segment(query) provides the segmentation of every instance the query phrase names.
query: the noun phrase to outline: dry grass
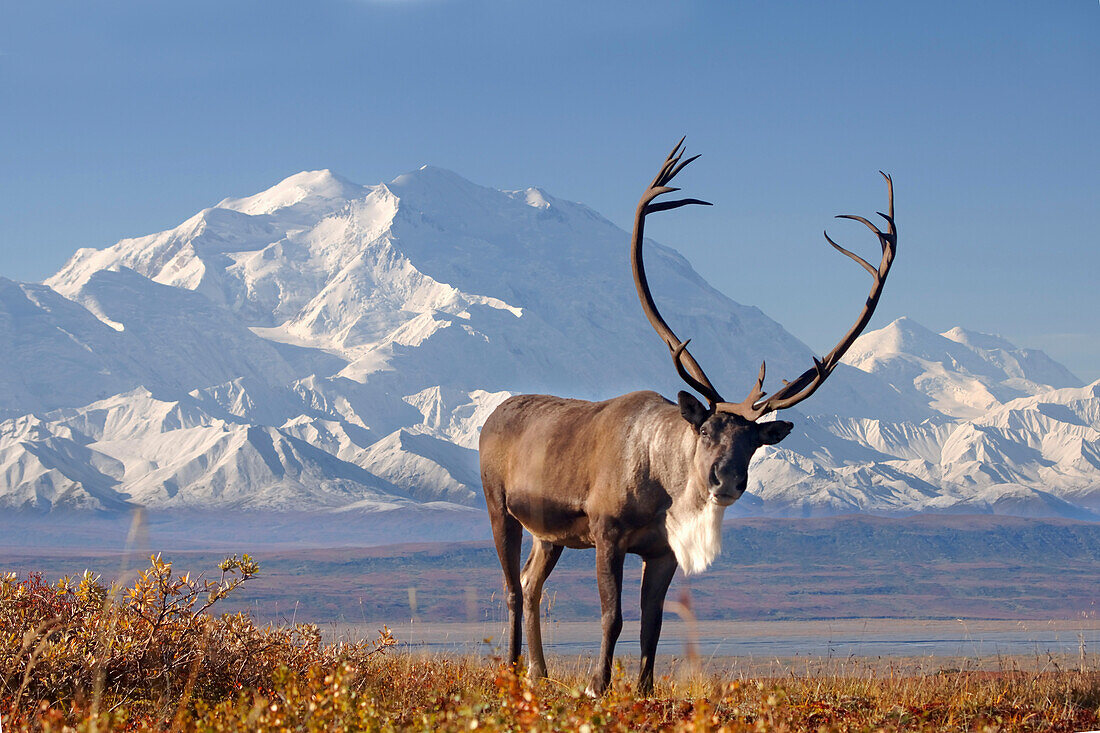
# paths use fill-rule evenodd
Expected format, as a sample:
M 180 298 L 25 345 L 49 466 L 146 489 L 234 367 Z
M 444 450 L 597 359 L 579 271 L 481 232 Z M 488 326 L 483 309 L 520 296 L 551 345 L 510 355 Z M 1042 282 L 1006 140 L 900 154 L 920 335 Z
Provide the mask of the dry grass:
M 611 692 L 598 700 L 583 696 L 587 660 L 555 661 L 556 678 L 535 683 L 486 657 L 428 656 L 395 652 L 387 630 L 370 642 L 326 643 L 315 626 L 259 627 L 245 614 L 212 615 L 212 607 L 257 572 L 249 557 L 227 559 L 216 581 L 177 575 L 157 556 L 129 589 L 105 588 L 91 575 L 50 585 L 39 576 L 0 578 L 0 716 L 4 730 L 407 730 L 855 730 L 1085 730 L 1100 727 L 1100 674 L 1083 661 L 1069 666 L 1049 663 L 1028 671 L 1008 663 L 995 670 L 920 670 L 888 664 L 871 665 L 856 660 L 819 663 L 777 673 L 742 671 L 733 679 L 667 662 L 673 673 L 658 681 L 657 694 L 646 699 L 633 695 L 630 672 L 619 669 Z

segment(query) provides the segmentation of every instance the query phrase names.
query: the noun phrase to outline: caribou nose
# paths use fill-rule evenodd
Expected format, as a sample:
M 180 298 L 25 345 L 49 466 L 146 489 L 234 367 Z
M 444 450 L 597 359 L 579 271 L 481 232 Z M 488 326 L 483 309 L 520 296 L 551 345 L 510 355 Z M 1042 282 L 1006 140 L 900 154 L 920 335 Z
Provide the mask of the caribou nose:
M 716 463 L 711 466 L 708 477 L 712 493 L 722 487 L 737 492 L 743 492 L 747 485 L 747 477 L 744 471 L 729 463 Z
M 721 481 L 717 481 L 714 473 L 712 470 L 712 484 L 710 487 L 710 493 L 715 501 L 720 504 L 725 505 L 731 504 L 739 498 L 743 494 L 747 487 L 747 479 L 736 480 L 724 485 Z

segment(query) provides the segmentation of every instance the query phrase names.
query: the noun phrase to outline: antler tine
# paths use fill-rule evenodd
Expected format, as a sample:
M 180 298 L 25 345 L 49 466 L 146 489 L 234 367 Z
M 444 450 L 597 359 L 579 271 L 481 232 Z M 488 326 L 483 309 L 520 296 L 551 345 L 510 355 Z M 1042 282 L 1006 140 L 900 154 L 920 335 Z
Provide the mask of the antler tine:
M 894 205 L 894 196 L 892 176 L 880 170 L 879 172 L 885 180 L 888 188 L 889 208 L 889 216 L 891 227 L 891 234 L 897 234 L 893 229 Z
M 723 400 L 694 358 L 686 348 L 689 341 L 681 341 L 668 325 L 658 311 L 649 288 L 642 257 L 642 246 L 644 239 L 644 225 L 647 214 L 674 209 L 687 205 L 710 205 L 709 202 L 691 198 L 653 203 L 654 198 L 680 189 L 666 185 L 689 164 L 700 156 L 695 155 L 681 161 L 684 136 L 666 158 L 656 177 L 640 198 L 636 212 L 631 247 L 631 264 L 638 296 L 646 316 L 652 326 L 669 348 L 678 374 L 692 388 L 704 396 L 710 404 L 712 410 Z
M 697 154 L 690 157 L 677 165 L 672 171 L 669 175 L 670 180 L 674 177 L 684 168 L 689 164 L 700 157 L 701 157 L 701 154 Z
M 866 226 L 877 236 L 883 236 L 884 234 L 871 222 L 862 216 L 845 214 L 843 215 L 838 215 L 834 218 L 843 219 L 847 219 L 857 221 L 864 224 Z
M 716 407 L 716 411 L 740 415 L 749 421 L 754 421 L 764 414 L 756 405 L 768 394 L 762 390 L 766 372 L 766 362 L 762 360 L 757 379 L 746 398 L 738 403 L 721 402 Z
M 683 136 L 666 158 L 662 166 L 650 187 L 653 188 L 662 185 L 676 175 L 668 173 L 679 163 L 682 154 L 681 148 L 687 136 Z
M 647 213 L 653 213 L 678 208 L 685 205 L 689 205 L 693 204 L 711 206 L 711 202 L 690 198 L 672 201 L 651 203 L 647 208 Z
M 873 277 L 877 276 L 878 272 L 871 264 L 861 257 L 839 245 L 828 236 L 827 231 L 823 231 L 823 236 L 830 245 L 838 251 L 852 259 L 865 268 Z
M 686 134 L 680 138 L 680 139 L 667 157 L 666 160 L 670 159 L 677 155 L 678 152 L 686 139 Z
M 763 390 L 763 385 L 766 373 L 766 361 L 762 360 L 757 379 L 746 401 L 749 405 L 754 405 L 767 394 Z
M 735 413 L 753 421 L 770 412 L 791 407 L 811 396 L 829 376 L 839 363 L 842 357 L 867 326 L 875 310 L 896 252 L 896 229 L 893 217 L 894 209 L 893 184 L 890 176 L 880 171 L 887 183 L 889 202 L 889 215 L 878 212 L 887 222 L 888 231 L 884 233 L 865 218 L 855 215 L 841 215 L 837 217 L 861 222 L 876 234 L 882 248 L 882 261 L 877 269 L 861 257 L 840 246 L 824 233 L 826 241 L 835 249 L 861 265 L 872 277 L 872 286 L 864 306 L 854 324 L 831 351 L 823 359 L 813 358 L 814 366 L 761 402 L 762 393 L 758 395 L 763 379 L 763 372 L 747 398 L 742 403 L 722 403 L 717 406 L 718 411 Z

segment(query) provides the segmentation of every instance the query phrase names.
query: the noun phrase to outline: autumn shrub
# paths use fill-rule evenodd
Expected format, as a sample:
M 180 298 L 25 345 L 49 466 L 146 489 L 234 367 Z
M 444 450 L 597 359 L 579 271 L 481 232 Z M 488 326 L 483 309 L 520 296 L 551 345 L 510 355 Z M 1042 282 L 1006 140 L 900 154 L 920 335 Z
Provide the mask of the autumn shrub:
M 13 573 L 0 576 L 0 712 L 9 712 L 8 721 L 21 719 L 29 708 L 75 706 L 97 715 L 101 709 L 164 718 L 195 700 L 221 700 L 243 689 L 267 693 L 286 675 L 349 662 L 362 663 L 395 642 L 386 629 L 375 642 L 324 644 L 319 629 L 310 623 L 284 627 L 257 624 L 247 613 L 211 615 L 211 608 L 257 574 L 258 565 L 247 555 L 223 560 L 218 579 L 174 573 L 172 564 L 155 555 L 129 588 L 107 587 L 91 572 L 49 584 L 36 572 L 22 579 Z

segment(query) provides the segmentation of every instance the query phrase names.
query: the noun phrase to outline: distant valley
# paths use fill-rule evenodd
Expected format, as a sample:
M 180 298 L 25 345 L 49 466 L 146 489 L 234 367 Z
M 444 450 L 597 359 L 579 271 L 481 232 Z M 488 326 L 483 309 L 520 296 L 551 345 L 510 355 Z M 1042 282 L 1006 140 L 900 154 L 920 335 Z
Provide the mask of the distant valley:
M 856 516 L 804 519 L 751 518 L 726 523 L 723 554 L 708 572 L 687 579 L 677 573 L 668 599 L 688 603 L 699 620 L 778 620 L 858 618 L 1073 620 L 1096 622 L 1100 571 L 1100 524 L 1064 520 L 932 515 L 897 519 Z M 412 543 L 373 547 L 294 547 L 260 543 L 257 538 L 224 538 L 215 551 L 190 542 L 192 538 L 159 534 L 155 525 L 144 538 L 139 534 L 128 555 L 119 554 L 118 546 L 94 550 L 0 544 L 4 570 L 40 570 L 52 577 L 93 569 L 109 580 L 143 567 L 150 549 L 163 550 L 179 572 L 211 571 L 225 554 L 249 552 L 260 562 L 261 572 L 227 607 L 247 608 L 262 619 L 362 625 L 408 623 L 496 622 L 503 619 L 500 566 L 490 540 Z M 550 620 L 595 622 L 599 614 L 591 551 L 567 550 L 546 586 Z M 641 575 L 638 558 L 628 558 L 623 609 L 627 619 L 637 619 L 636 590 Z

